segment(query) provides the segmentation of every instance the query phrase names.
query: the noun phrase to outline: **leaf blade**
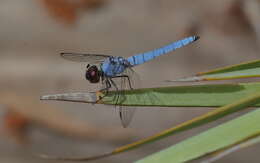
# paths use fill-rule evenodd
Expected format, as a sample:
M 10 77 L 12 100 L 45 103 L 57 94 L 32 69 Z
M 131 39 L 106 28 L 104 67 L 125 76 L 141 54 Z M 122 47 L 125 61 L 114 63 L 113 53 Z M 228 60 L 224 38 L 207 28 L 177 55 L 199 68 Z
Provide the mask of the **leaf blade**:
M 136 162 L 139 163 L 143 163 L 150 162 L 148 163 L 159 162 L 185 162 L 199 157 L 208 153 L 225 147 L 229 145 L 235 144 L 255 134 L 260 134 L 260 126 L 258 125 L 260 122 L 259 115 L 260 117 L 260 109 L 256 110 L 226 123 L 211 129 L 198 135 L 185 140 L 169 148 L 145 158 L 142 160 Z M 221 141 L 215 141 L 219 139 Z
M 246 97 L 255 92 L 260 92 L 260 81 L 255 83 L 249 83 L 227 84 L 198 85 L 186 86 L 176 86 L 156 88 L 148 88 L 132 90 L 125 91 L 125 99 L 121 101 L 119 105 L 132 106 L 155 107 L 216 107 L 225 105 L 235 101 Z M 74 93 L 54 95 L 47 95 L 42 97 L 42 99 L 47 100 L 54 100 L 79 102 L 88 103 L 95 103 L 98 98 L 93 96 L 99 96 L 100 92 L 95 93 Z M 103 97 L 102 99 L 98 100 L 98 104 L 114 105 L 113 96 L 115 92 L 111 91 L 108 96 Z M 260 106 L 260 104 L 256 104 L 253 106 Z M 90 97 L 92 98 L 85 98 Z
M 254 104 L 259 103 L 260 99 L 260 93 L 256 93 L 256 94 L 250 96 L 246 98 L 240 99 L 240 100 L 230 104 L 224 106 L 209 112 L 201 116 L 200 116 L 176 126 L 163 131 L 159 133 L 149 137 L 140 140 L 130 144 L 125 145 L 115 149 L 114 150 L 110 152 L 105 154 L 105 157 L 114 155 L 134 149 L 141 146 L 149 143 L 154 142 L 168 136 L 174 135 L 187 130 L 203 125 L 221 118 L 225 116 L 244 109 Z M 100 154 L 92 157 L 72 158 L 52 157 L 46 157 L 51 159 L 53 158 L 57 158 L 60 160 L 68 160 L 83 161 L 91 159 L 99 158 L 104 156 L 104 154 Z
M 217 150 L 219 151 L 212 152 L 201 157 L 205 159 L 201 162 L 204 163 L 210 163 L 218 160 L 229 154 L 230 154 L 243 148 L 246 148 L 250 146 L 254 145 L 258 143 L 260 143 L 260 134 L 256 134 L 249 138 L 237 143 L 238 144 L 231 145 L 223 149 Z M 209 158 L 205 158 L 205 157 L 209 156 Z
M 196 76 L 190 77 L 182 78 L 174 80 L 167 80 L 170 82 L 195 82 L 202 81 L 221 80 L 227 80 L 232 79 L 247 78 L 260 77 L 260 60 L 254 60 L 256 61 L 252 61 L 244 63 L 233 65 L 221 68 L 214 69 L 206 72 L 202 72 L 195 75 Z

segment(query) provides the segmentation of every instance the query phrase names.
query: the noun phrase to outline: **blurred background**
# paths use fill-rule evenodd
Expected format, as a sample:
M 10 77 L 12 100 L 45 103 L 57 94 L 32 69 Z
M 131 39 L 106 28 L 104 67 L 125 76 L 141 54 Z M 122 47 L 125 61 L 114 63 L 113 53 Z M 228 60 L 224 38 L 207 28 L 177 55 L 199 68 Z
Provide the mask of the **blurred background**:
M 60 57 L 59 52 L 81 52 L 105 54 L 125 57 L 157 48 L 190 35 L 198 35 L 202 38 L 193 44 L 135 68 L 139 74 L 145 87 L 154 87 L 170 85 L 177 85 L 173 83 L 163 83 L 164 80 L 189 76 L 195 73 L 223 66 L 252 60 L 259 59 L 260 31 L 260 0 L 222 0 L 214 1 L 200 0 L 194 1 L 186 0 L 64 0 L 0 0 L 0 7 L 0 97 L 1 118 L 0 139 L 0 162 L 24 163 L 36 162 L 43 163 L 48 162 L 59 163 L 63 161 L 55 161 L 43 160 L 34 156 L 37 152 L 57 156 L 89 156 L 109 151 L 114 148 L 151 135 L 209 111 L 211 108 L 142 108 L 138 109 L 129 128 L 123 129 L 117 113 L 114 108 L 107 106 L 48 101 L 39 101 L 40 95 L 59 93 L 93 91 L 99 86 L 89 84 L 84 78 L 85 65 L 66 61 Z M 132 162 L 165 148 L 231 118 L 230 116 L 225 119 L 157 142 L 126 153 L 92 162 Z M 222 158 L 219 162 L 260 162 L 259 153 L 260 146 L 257 145 Z

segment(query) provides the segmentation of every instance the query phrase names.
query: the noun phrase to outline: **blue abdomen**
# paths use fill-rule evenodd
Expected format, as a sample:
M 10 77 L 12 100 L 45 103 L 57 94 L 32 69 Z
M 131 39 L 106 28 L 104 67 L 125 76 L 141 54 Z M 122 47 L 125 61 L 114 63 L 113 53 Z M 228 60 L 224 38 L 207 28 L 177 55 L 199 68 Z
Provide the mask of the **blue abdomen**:
M 127 59 L 129 63 L 133 66 L 139 65 L 154 59 L 159 56 L 163 55 L 182 47 L 187 45 L 199 39 L 199 37 L 197 36 L 191 36 L 175 42 L 165 46 L 161 48 L 160 48 L 150 51 L 143 53 L 137 54 L 128 58 Z

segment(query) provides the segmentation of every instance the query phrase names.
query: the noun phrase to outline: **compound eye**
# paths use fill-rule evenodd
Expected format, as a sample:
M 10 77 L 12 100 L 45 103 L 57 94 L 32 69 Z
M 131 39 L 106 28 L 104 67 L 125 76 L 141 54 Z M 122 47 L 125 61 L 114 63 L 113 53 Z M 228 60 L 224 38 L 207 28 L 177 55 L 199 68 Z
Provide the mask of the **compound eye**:
M 85 76 L 87 80 L 90 80 L 91 76 L 87 71 L 85 75 Z
M 91 75 L 93 78 L 96 74 L 97 73 L 93 70 L 91 73 Z

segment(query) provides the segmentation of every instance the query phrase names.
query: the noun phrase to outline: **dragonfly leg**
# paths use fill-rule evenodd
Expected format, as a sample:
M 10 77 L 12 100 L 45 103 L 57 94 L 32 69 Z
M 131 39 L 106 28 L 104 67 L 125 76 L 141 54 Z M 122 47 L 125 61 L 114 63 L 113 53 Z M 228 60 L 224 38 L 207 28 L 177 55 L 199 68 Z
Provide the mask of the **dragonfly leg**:
M 105 88 L 104 88 L 100 90 L 101 92 L 105 91 L 104 94 L 105 95 L 101 97 L 100 96 L 97 102 L 98 104 L 98 101 L 99 101 L 108 94 L 108 91 L 111 87 L 110 81 L 107 79 L 105 79 Z
M 111 87 L 110 81 L 107 79 L 105 81 L 105 88 L 104 88 L 99 91 L 105 91 L 105 96 L 108 92 L 108 91 Z
M 123 78 L 121 77 L 126 78 L 127 78 L 130 89 L 133 89 L 131 83 L 129 76 L 125 75 L 119 75 L 121 76 L 116 76 L 112 78 Z
M 116 84 L 112 79 L 111 77 L 109 80 L 113 86 L 114 86 L 116 90 L 116 94 L 113 99 L 114 100 L 117 102 L 114 104 L 118 104 L 120 94 L 119 96 L 119 90 Z M 114 77 L 113 76 L 113 78 L 114 78 Z

